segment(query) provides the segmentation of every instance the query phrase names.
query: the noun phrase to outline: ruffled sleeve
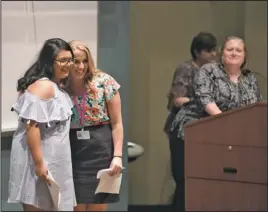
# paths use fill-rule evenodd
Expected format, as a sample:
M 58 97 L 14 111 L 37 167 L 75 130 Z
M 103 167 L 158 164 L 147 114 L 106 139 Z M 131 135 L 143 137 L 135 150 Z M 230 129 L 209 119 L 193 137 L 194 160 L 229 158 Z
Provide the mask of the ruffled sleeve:
M 11 110 L 17 112 L 19 119 L 26 120 L 33 120 L 39 123 L 46 123 L 49 128 L 51 122 L 56 122 L 68 120 L 72 114 L 72 110 L 73 104 L 71 100 L 67 94 L 62 92 L 58 95 L 46 100 L 32 94 L 25 90 L 25 93 L 21 94 L 18 98 L 17 102 L 13 105 Z

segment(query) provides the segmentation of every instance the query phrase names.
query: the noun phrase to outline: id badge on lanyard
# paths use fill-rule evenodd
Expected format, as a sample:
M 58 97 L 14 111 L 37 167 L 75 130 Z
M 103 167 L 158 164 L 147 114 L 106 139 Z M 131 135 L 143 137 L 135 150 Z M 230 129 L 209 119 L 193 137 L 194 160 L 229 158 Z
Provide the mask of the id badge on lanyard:
M 78 105 L 77 97 L 74 97 L 74 102 L 77 109 L 78 115 L 79 113 L 79 118 L 80 124 L 82 127 L 83 128 L 75 133 L 77 133 L 77 139 L 80 140 L 90 139 L 90 132 L 87 130 L 82 129 L 85 128 L 84 127 L 85 111 L 86 94 L 84 91 L 82 98 L 81 107 Z

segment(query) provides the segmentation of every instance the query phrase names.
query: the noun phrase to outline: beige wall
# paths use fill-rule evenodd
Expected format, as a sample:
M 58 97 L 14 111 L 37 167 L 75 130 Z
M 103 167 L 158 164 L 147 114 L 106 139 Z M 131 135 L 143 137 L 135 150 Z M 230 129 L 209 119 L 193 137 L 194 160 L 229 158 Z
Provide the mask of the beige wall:
M 261 74 L 264 77 L 258 77 L 259 82 L 262 93 L 265 99 L 267 99 L 267 2 L 256 1 L 246 1 L 245 4 L 245 40 L 249 53 L 249 68 Z
M 172 193 L 173 187 L 169 164 L 169 157 L 168 142 L 163 132 L 163 127 L 167 114 L 166 106 L 167 100 L 166 95 L 170 86 L 171 81 L 174 70 L 178 64 L 190 58 L 189 48 L 192 37 L 200 31 L 211 31 L 217 36 L 220 42 L 228 35 L 237 35 L 242 36 L 246 33 L 246 38 L 249 46 L 249 50 L 254 49 L 253 44 L 251 44 L 253 33 L 251 32 L 252 28 L 261 31 L 263 22 L 260 13 L 255 23 L 252 17 L 257 13 L 264 12 L 256 9 L 259 5 L 255 6 L 253 10 L 250 9 L 251 5 L 240 2 L 211 2 L 207 1 L 199 2 L 136 2 L 131 2 L 130 27 L 130 63 L 131 68 L 130 81 L 131 92 L 129 136 L 131 140 L 143 146 L 145 150 L 145 154 L 135 162 L 128 165 L 129 178 L 129 204 L 162 204 L 168 201 L 168 195 Z M 257 57 L 252 57 L 252 66 L 258 67 L 258 70 L 266 70 L 267 65 L 262 59 L 261 63 L 255 62 L 260 59 Z M 244 27 L 247 22 L 251 22 L 251 28 Z M 267 36 L 267 31 L 262 40 L 264 41 Z M 264 48 L 267 44 L 262 46 L 262 52 L 264 52 Z M 246 14 L 251 10 L 251 15 Z

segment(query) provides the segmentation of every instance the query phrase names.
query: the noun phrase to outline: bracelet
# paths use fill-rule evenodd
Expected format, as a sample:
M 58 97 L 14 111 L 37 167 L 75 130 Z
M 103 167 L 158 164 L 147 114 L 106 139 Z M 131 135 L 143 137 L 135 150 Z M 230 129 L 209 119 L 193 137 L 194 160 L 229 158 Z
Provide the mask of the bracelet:
M 117 157 L 122 159 L 122 156 L 116 155 L 113 156 L 114 158 Z

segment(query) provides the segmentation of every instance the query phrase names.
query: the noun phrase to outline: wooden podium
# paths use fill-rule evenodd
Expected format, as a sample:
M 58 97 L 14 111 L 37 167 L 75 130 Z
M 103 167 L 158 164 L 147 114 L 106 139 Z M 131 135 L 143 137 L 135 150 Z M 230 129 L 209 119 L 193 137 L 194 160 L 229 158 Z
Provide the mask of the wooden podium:
M 267 167 L 268 169 L 267 154 L 267 102 L 262 102 L 235 109 L 218 115 L 205 118 L 185 125 L 185 205 L 186 211 L 268 211 L 268 206 Z

